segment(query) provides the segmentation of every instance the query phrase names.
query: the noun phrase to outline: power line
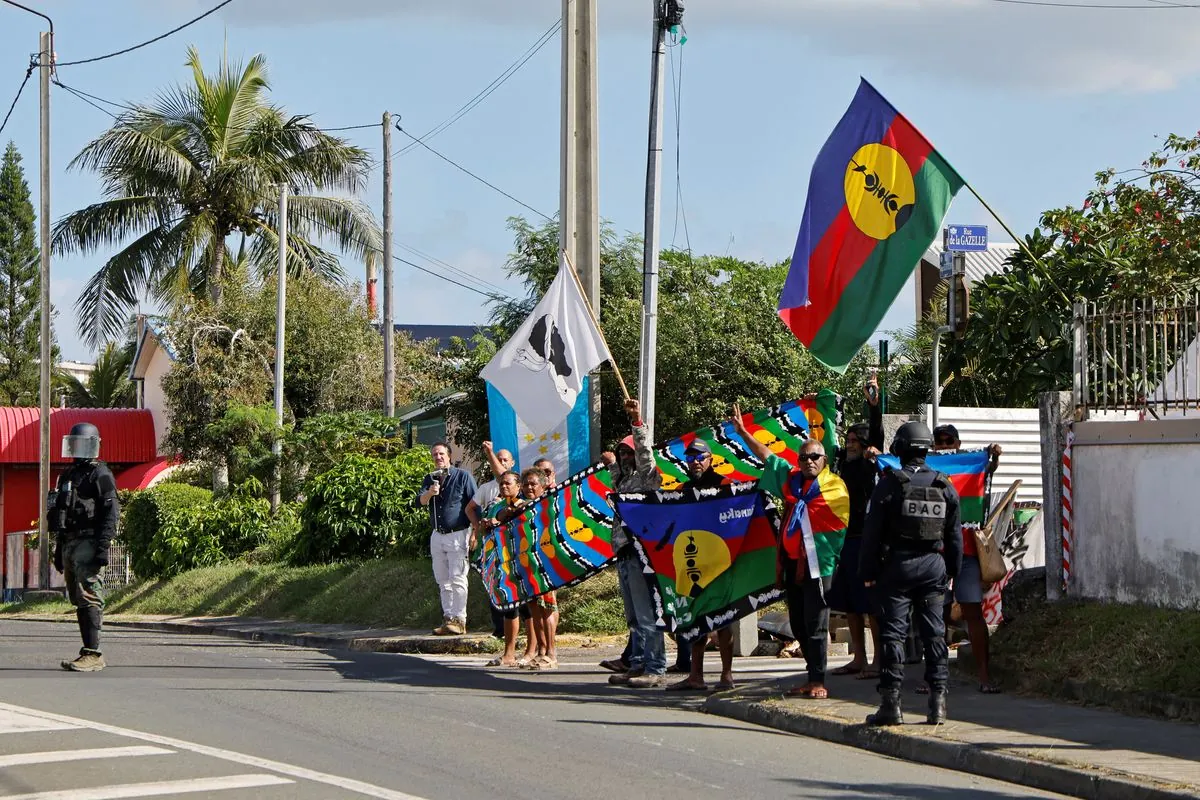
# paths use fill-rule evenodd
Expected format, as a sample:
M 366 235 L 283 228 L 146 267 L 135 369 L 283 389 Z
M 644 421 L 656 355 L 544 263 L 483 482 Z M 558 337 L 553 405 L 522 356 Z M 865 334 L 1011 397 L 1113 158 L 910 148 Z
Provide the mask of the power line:
M 234 0 L 224 0 L 206 12 L 188 21 L 181 25 L 153 38 L 135 45 L 110 53 L 86 59 L 56 63 L 56 67 L 70 66 L 96 62 L 128 53 L 162 40 L 200 21 L 216 12 Z
M 397 121 L 396 129 L 413 140 L 415 144 L 419 145 L 447 163 L 521 206 L 544 218 L 544 219 L 551 222 L 553 218 L 546 214 L 521 201 L 512 195 L 442 154 L 423 141 L 404 130 Z
M 451 126 L 485 100 L 518 71 L 552 39 L 562 26 L 561 17 L 541 35 L 529 49 L 486 87 L 469 100 L 451 116 L 420 137 L 420 141 L 425 141 L 436 136 Z M 415 143 L 400 149 L 397 155 L 403 155 L 416 147 Z
M 485 297 L 491 300 L 518 310 L 527 310 L 527 306 L 516 299 L 501 293 L 488 292 L 461 282 L 401 257 L 393 255 L 393 259 L 427 274 Z
M 416 248 L 401 242 L 393 241 L 394 245 L 418 257 L 447 269 L 465 279 L 475 281 L 484 287 L 504 295 L 505 288 L 480 276 L 459 268 Z
M 36 60 L 31 60 L 30 64 L 2 123 L 0 123 L 0 133 L 2 133 L 8 122 L 14 110 L 33 71 L 37 65 Z
M 674 103 L 675 127 L 675 161 L 676 195 L 675 219 L 671 245 L 674 250 L 680 222 L 682 216 L 687 251 L 691 254 L 691 246 L 681 182 L 681 107 L 683 72 L 683 59 L 684 49 L 678 44 L 669 49 Z M 675 65 L 675 49 L 679 49 L 679 64 L 677 72 Z

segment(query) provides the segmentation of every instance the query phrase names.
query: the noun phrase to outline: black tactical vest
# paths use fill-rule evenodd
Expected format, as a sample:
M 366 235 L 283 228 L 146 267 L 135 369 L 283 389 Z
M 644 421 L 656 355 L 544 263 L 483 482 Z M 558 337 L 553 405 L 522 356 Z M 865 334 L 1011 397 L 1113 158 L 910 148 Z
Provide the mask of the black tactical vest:
M 948 487 L 947 480 L 940 472 L 926 468 L 921 468 L 913 474 L 903 470 L 892 470 L 893 474 L 900 484 L 901 489 L 894 531 L 899 543 L 929 548 L 943 539 L 947 507 L 945 491 Z

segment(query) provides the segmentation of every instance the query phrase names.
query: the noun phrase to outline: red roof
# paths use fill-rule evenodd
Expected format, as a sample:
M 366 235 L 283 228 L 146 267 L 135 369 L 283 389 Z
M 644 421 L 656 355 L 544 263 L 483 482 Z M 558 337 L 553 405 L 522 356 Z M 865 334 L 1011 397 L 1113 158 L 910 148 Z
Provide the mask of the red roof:
M 156 460 L 158 453 L 153 421 L 150 411 L 143 409 L 85 409 L 61 408 L 51 410 L 51 461 L 57 463 L 67 462 L 61 456 L 61 441 L 73 425 L 82 422 L 91 422 L 101 431 L 101 458 L 110 464 L 136 464 Z M 0 407 L 0 464 L 37 464 L 40 460 L 40 416 L 38 408 Z
M 181 463 L 170 456 L 163 456 L 154 461 L 133 466 L 120 472 L 116 477 L 116 485 L 119 490 L 139 490 L 149 488 L 158 477 L 171 468 Z

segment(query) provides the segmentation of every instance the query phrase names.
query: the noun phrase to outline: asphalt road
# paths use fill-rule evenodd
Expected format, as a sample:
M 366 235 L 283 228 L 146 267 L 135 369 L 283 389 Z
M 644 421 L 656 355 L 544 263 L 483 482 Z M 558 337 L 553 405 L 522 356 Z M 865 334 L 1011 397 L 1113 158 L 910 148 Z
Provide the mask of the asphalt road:
M 484 670 L 483 659 L 330 652 L 196 636 L 107 630 L 104 650 L 111 666 L 99 674 L 71 674 L 58 669 L 58 660 L 77 651 L 78 640 L 72 625 L 0 621 L 0 798 L 101 800 L 118 797 L 317 798 L 364 797 L 439 800 L 574 798 L 906 798 L 915 799 L 1052 797 L 1017 786 L 876 756 L 866 752 L 699 714 L 692 703 L 664 707 L 665 696 L 608 687 L 605 674 L 589 664 L 568 665 L 554 674 Z

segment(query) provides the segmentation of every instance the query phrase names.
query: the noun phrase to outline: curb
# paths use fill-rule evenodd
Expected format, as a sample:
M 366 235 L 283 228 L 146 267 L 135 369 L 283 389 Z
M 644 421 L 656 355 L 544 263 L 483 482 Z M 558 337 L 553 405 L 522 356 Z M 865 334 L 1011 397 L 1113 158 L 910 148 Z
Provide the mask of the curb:
M 1003 781 L 1041 790 L 1095 800 L 1195 800 L 1196 792 L 1145 783 L 1130 778 L 1086 768 L 991 751 L 975 745 L 921 733 L 907 733 L 894 729 L 880 729 L 834 717 L 799 713 L 782 709 L 770 702 L 712 696 L 704 702 L 703 710 L 708 713 L 858 748 L 900 759 Z
M 317 634 L 291 633 L 268 629 L 221 626 L 181 622 L 105 619 L 104 626 L 170 633 L 207 634 L 249 641 L 296 646 L 306 648 L 399 654 L 428 655 L 480 655 L 494 652 L 496 648 L 490 636 L 444 637 L 423 636 L 409 637 L 368 637 L 352 638 Z M 74 623 L 73 619 L 55 617 L 50 615 L 5 615 L 5 619 L 30 622 Z

